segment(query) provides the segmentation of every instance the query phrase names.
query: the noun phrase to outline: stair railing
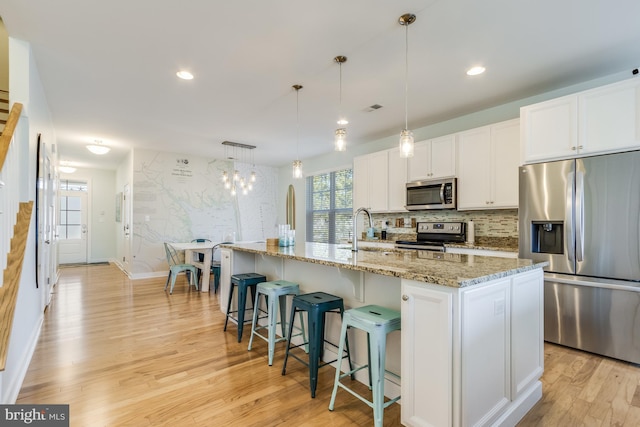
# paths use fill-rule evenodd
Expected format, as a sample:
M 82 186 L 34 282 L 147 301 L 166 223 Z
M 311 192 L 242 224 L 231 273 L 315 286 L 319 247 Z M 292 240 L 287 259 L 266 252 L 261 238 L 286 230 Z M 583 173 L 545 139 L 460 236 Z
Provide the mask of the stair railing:
M 14 103 L 0 138 L 0 266 L 3 272 L 0 284 L 0 371 L 4 371 L 5 367 L 17 298 L 33 206 L 33 201 L 25 202 L 20 202 L 20 147 L 16 144 L 12 144 L 16 127 L 22 111 L 22 104 Z

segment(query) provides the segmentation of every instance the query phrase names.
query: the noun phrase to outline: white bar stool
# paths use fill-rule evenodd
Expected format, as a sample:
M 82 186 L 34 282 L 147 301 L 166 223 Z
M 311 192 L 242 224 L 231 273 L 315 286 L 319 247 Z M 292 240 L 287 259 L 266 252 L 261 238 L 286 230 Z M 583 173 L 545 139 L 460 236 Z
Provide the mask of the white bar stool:
M 252 350 L 253 337 L 257 336 L 268 342 L 268 349 L 269 365 L 272 367 L 276 342 L 287 341 L 286 312 L 286 295 L 299 295 L 299 285 L 295 283 L 283 280 L 276 280 L 274 281 L 264 282 L 257 285 L 254 307 L 253 319 L 250 339 L 248 347 L 248 351 Z M 263 326 L 258 324 L 258 320 L 265 317 L 259 317 L 259 303 L 260 295 L 264 295 L 266 299 L 267 309 L 267 324 Z M 294 336 L 302 335 L 305 342 L 306 340 L 302 315 L 300 315 L 300 333 Z M 276 330 L 277 324 L 280 324 L 282 329 L 282 336 L 276 339 Z M 268 338 L 257 332 L 262 329 L 268 329 Z M 280 314 L 280 321 L 278 321 L 277 312 L 279 308 Z
M 383 427 L 383 412 L 386 407 L 399 400 L 400 395 L 384 403 L 384 390 L 385 372 L 397 378 L 400 376 L 385 370 L 386 352 L 386 334 L 401 329 L 401 312 L 375 305 L 369 305 L 363 307 L 346 310 L 343 316 L 340 341 L 338 355 L 342 352 L 347 334 L 347 327 L 353 327 L 367 332 L 368 350 L 368 364 L 341 374 L 340 364 L 337 367 L 333 390 L 330 403 L 329 410 L 333 411 L 338 388 L 343 388 L 373 409 L 374 413 L 374 426 Z M 370 389 L 372 389 L 372 402 L 366 399 L 339 381 L 346 376 L 352 376 L 355 372 L 368 367 Z

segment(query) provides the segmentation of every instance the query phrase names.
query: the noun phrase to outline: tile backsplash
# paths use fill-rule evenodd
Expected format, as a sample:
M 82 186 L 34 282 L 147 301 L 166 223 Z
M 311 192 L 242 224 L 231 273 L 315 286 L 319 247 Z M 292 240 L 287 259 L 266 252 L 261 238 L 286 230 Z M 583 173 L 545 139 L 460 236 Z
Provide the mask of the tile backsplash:
M 518 238 L 518 209 L 505 209 L 503 210 L 471 211 L 442 210 L 436 211 L 420 211 L 401 213 L 391 213 L 373 214 L 374 226 L 377 230 L 384 229 L 386 224 L 387 233 L 398 234 L 415 234 L 415 226 L 410 225 L 423 221 L 436 222 L 467 222 L 472 219 L 475 225 L 475 237 L 501 237 Z M 404 223 L 404 227 L 395 227 L 401 221 L 396 221 L 402 217 Z

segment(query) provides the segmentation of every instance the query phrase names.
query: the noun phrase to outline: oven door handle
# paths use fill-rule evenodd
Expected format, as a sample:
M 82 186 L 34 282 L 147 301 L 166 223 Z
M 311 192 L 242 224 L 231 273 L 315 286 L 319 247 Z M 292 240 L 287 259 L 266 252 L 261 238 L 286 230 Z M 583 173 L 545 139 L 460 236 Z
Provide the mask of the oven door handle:
M 445 189 L 445 184 L 443 183 L 442 182 L 439 195 L 440 197 L 441 204 L 445 205 L 445 199 L 444 195 Z

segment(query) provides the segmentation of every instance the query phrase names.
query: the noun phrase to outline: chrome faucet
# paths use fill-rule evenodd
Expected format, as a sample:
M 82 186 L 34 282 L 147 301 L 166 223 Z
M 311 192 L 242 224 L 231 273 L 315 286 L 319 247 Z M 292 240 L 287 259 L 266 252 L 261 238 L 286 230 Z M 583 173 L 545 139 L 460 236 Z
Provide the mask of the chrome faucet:
M 358 250 L 357 227 L 357 217 L 360 212 L 364 212 L 368 215 L 369 221 L 369 228 L 373 228 L 373 223 L 371 214 L 368 209 L 362 207 L 357 209 L 355 213 L 353 214 L 352 223 L 353 230 L 352 235 L 352 252 L 357 252 Z

